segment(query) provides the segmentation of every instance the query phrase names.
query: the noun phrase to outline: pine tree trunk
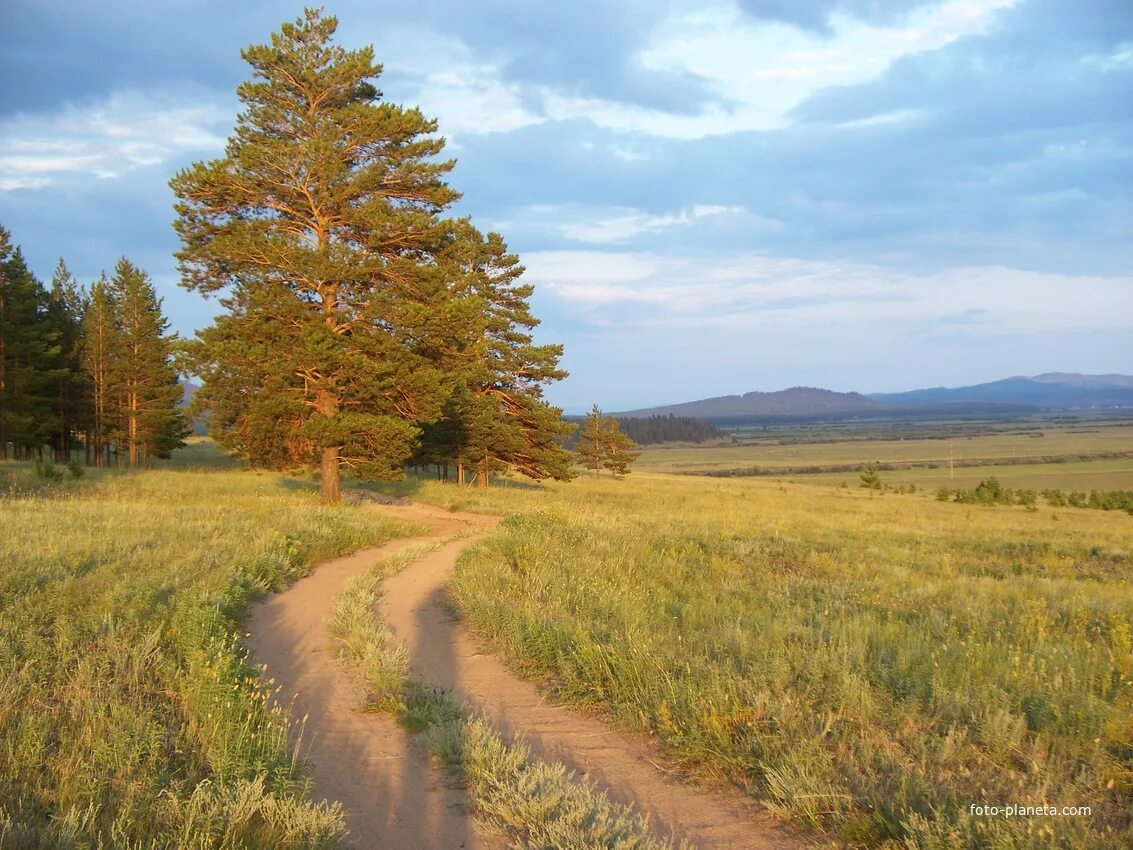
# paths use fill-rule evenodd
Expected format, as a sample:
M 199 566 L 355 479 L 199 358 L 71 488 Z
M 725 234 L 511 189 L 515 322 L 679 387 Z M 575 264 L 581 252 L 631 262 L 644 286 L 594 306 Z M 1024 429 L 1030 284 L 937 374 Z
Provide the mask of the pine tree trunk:
M 327 447 L 322 450 L 321 465 L 321 492 L 323 505 L 335 505 L 340 502 L 341 496 L 339 447 Z
M 326 505 L 338 505 L 341 499 L 340 460 L 341 446 L 323 447 L 320 466 L 322 502 Z M 330 417 L 338 412 L 338 399 L 330 393 L 324 390 L 319 393 L 316 409 L 319 415 Z
M 340 464 L 341 445 L 333 447 L 324 447 L 321 458 L 321 491 L 323 505 L 338 505 L 341 499 Z M 326 325 L 334 331 L 336 323 L 337 299 L 337 289 L 331 286 L 321 292 L 323 314 Z M 339 412 L 339 399 L 326 389 L 319 392 L 316 409 L 319 414 L 330 417 Z M 329 246 L 328 238 L 325 232 L 319 232 L 319 253 L 325 255 Z
M 129 418 L 128 422 L 129 444 L 129 469 L 138 469 L 139 455 L 139 433 L 138 410 L 138 392 L 131 392 L 129 399 Z

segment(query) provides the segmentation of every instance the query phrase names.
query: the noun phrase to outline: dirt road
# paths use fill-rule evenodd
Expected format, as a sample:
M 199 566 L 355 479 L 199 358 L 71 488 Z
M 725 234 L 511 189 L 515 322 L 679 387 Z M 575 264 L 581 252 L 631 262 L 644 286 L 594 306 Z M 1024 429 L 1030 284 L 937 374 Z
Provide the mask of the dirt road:
M 703 848 L 794 848 L 801 846 L 772 819 L 739 792 L 705 792 L 677 782 L 648 738 L 625 735 L 593 717 L 547 703 L 533 684 L 518 678 L 455 621 L 448 605 L 445 583 L 462 549 L 490 531 L 496 520 L 478 515 L 453 513 L 417 504 L 405 507 L 371 508 L 431 528 L 428 537 L 404 539 L 319 565 L 310 576 L 254 607 L 247 644 L 281 688 L 280 698 L 297 718 L 307 717 L 301 752 L 311 762 L 316 796 L 343 803 L 354 846 L 369 848 L 494 848 L 506 846 L 502 839 L 476 832 L 465 795 L 387 714 L 361 712 L 365 689 L 336 664 L 328 628 L 335 597 L 348 579 L 372 566 L 379 559 L 409 547 L 473 532 L 432 551 L 386 582 L 380 615 L 409 653 L 413 678 L 449 691 L 483 713 L 504 738 L 520 732 L 539 756 L 563 762 L 607 791 L 611 798 L 648 813 L 658 834 L 691 841 Z

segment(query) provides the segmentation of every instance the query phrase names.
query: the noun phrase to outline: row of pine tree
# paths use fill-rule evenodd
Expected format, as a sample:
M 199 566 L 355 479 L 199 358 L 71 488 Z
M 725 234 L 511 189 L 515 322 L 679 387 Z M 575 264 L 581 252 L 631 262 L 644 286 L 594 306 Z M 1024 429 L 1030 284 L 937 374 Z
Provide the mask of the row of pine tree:
M 696 418 L 669 414 L 644 417 L 619 417 L 618 421 L 622 432 L 640 445 L 650 445 L 675 442 L 702 443 L 707 441 L 726 438 L 726 434 L 712 424 Z
M 105 274 L 88 288 L 79 284 L 61 259 L 48 287 L 33 274 L 8 231 L 0 226 L 0 459 L 42 459 L 47 452 L 53 461 L 66 464 L 146 466 L 154 458 L 163 458 L 182 443 L 188 430 L 179 405 L 182 393 L 173 359 L 175 340 L 161 311 L 161 303 L 147 274 L 123 257 L 109 278 Z

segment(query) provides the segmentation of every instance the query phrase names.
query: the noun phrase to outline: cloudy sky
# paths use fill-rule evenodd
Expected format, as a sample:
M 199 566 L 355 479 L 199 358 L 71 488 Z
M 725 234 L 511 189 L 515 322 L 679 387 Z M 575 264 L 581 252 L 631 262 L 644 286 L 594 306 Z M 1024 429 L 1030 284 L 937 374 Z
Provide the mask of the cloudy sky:
M 386 97 L 435 115 L 458 163 L 451 180 L 479 227 L 501 231 L 527 265 L 543 340 L 564 342 L 570 378 L 550 391 L 550 399 L 576 412 L 596 401 L 609 410 L 804 384 L 840 390 L 891 391 L 1052 371 L 1133 372 L 1133 4 L 1128 0 L 572 0 L 428 0 L 422 3 L 339 0 L 326 9 L 340 18 L 340 43 L 375 46 Z M 217 306 L 177 287 L 169 178 L 186 163 L 219 155 L 238 109 L 233 89 L 248 74 L 238 52 L 300 14 L 300 6 L 274 2 L 5 0 L 0 33 L 0 219 L 45 280 L 61 255 L 80 279 L 90 280 L 124 253 L 152 273 L 176 330 L 186 335 L 209 321 Z

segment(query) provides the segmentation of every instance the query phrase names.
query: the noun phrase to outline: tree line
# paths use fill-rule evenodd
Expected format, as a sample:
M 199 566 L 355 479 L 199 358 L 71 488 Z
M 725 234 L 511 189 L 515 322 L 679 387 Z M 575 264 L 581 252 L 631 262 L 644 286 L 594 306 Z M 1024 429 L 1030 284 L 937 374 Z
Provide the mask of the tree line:
M 188 432 L 179 404 L 182 394 L 173 360 L 176 337 L 171 335 L 149 275 L 122 257 L 109 278 L 105 273 L 88 288 L 79 284 L 61 258 L 48 287 L 32 273 L 20 248 L 13 244 L 10 232 L 0 225 L 0 459 L 45 459 L 66 464 L 146 466 L 155 457 L 167 457 Z
M 725 433 L 712 424 L 696 418 L 669 414 L 644 417 L 622 417 L 618 418 L 621 431 L 639 445 L 651 445 L 670 442 L 682 442 L 701 443 L 726 437 Z
M 1003 486 L 994 476 L 980 482 L 974 489 L 940 487 L 936 493 L 937 500 L 973 505 L 1020 505 L 1034 508 L 1040 495 L 1050 507 L 1071 507 L 1104 510 L 1123 510 L 1133 515 L 1133 490 L 1114 490 L 1066 491 L 1056 488 L 1045 489 L 1038 493 L 1032 489 L 1015 489 Z

